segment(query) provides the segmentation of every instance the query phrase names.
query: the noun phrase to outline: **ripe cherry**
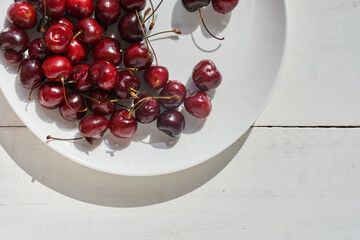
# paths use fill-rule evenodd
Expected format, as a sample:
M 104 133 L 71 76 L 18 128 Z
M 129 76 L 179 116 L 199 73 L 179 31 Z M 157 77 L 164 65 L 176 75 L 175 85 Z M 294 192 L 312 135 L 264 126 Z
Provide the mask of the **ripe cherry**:
M 161 131 L 172 137 L 180 137 L 181 134 L 185 127 L 185 120 L 183 114 L 178 111 L 174 110 L 169 110 L 165 111 L 158 117 L 157 122 L 157 128 Z
M 163 88 L 164 85 L 168 82 L 169 78 L 169 74 L 167 68 L 162 66 L 149 66 L 144 73 L 144 78 L 146 83 L 153 89 L 158 89 Z
M 121 99 L 131 98 L 130 89 L 139 90 L 140 86 L 140 82 L 137 76 L 133 73 L 129 71 L 121 71 L 118 73 L 118 77 L 117 82 L 112 91 L 115 96 Z
M 116 85 L 117 79 L 117 75 L 118 71 L 116 67 L 114 65 L 107 61 L 101 60 L 102 61 L 98 61 L 91 65 L 89 69 L 89 73 L 91 80 L 92 78 L 93 83 L 97 84 L 101 89 L 107 90 L 111 89 Z
M 21 1 L 11 4 L 7 11 L 7 18 L 10 22 L 11 23 L 20 28 L 24 29 L 28 29 L 32 28 L 36 25 L 37 21 L 37 14 L 35 8 L 29 3 L 24 1 Z
M 92 18 L 88 17 L 80 20 L 79 21 L 76 26 L 76 32 L 80 34 L 78 38 L 79 38 L 79 40 L 86 44 L 94 44 L 98 42 L 101 38 L 103 34 L 103 30 L 96 20 Z
M 41 38 L 36 38 L 38 39 L 33 40 L 30 44 L 28 51 L 31 58 L 41 61 L 45 60 L 46 58 L 50 56 L 51 52 L 50 51 L 43 42 Z
M 168 109 L 173 109 L 179 107 L 184 101 L 186 97 L 186 89 L 184 85 L 180 82 L 175 80 L 172 80 L 167 82 L 161 91 L 159 95 L 160 96 L 172 96 L 176 95 L 180 98 L 164 99 L 160 99 L 160 104 L 164 107 Z
M 19 66 L 19 84 L 23 87 L 27 89 L 32 89 L 44 80 L 44 76 L 42 73 L 42 66 L 40 62 L 38 60 L 34 59 L 24 59 Z
M 140 42 L 144 39 L 144 35 L 140 26 L 140 24 L 136 15 L 136 13 L 132 12 L 128 13 L 122 17 L 118 24 L 118 30 L 122 39 L 130 43 L 136 43 Z
M 83 18 L 88 17 L 93 13 L 94 9 L 94 5 L 93 0 L 66 0 L 66 11 L 71 15 L 79 19 Z
M 41 106 L 45 108 L 50 110 L 55 109 L 61 104 L 64 102 L 64 98 L 63 87 L 61 84 L 53 82 L 46 82 L 40 86 L 38 93 L 38 100 Z
M 128 47 L 124 55 L 124 65 L 128 68 L 137 68 L 140 70 L 148 68 L 152 64 L 153 60 L 153 54 L 147 48 L 144 44 L 138 43 L 137 43 Z
M 202 91 L 199 91 L 186 98 L 184 104 L 187 111 L 192 115 L 200 119 L 208 117 L 212 109 L 212 106 L 211 99 L 206 93 Z
M 93 139 L 97 139 L 102 137 L 105 133 L 109 127 L 109 120 L 105 117 L 101 115 L 97 114 L 92 114 L 85 117 L 80 121 L 78 129 L 81 134 L 85 137 Z
M 23 55 L 22 53 L 19 53 L 12 50 L 8 50 L 4 52 L 4 57 L 8 62 L 12 64 L 16 64 L 22 61 L 24 56 Z
M 70 61 L 72 64 L 76 64 L 80 62 L 86 58 L 88 53 L 88 49 L 86 45 L 75 38 L 76 39 L 71 40 L 70 44 L 67 50 L 64 54 Z
M 215 11 L 224 14 L 226 14 L 230 12 L 236 7 L 239 2 L 239 0 L 212 0 L 212 5 Z
M 52 24 L 61 23 L 69 27 L 72 32 L 74 31 L 74 26 L 72 22 L 66 17 L 62 17 L 59 19 L 54 19 L 52 22 Z
M 44 40 L 45 44 L 49 50 L 55 53 L 61 53 L 65 52 L 68 48 L 71 41 L 73 37 L 73 34 L 70 28 L 63 24 L 59 23 L 51 25 L 45 32 Z
M 118 19 L 120 15 L 121 9 L 118 0 L 97 0 L 95 7 L 95 17 L 98 22 L 103 25 L 110 25 L 116 22 Z
M 68 103 L 64 102 L 61 104 L 59 108 L 60 114 L 65 120 L 70 121 L 74 121 L 79 120 L 85 116 L 86 115 L 86 111 L 80 111 L 84 109 L 85 109 L 85 104 L 84 100 L 81 95 L 80 95 L 76 93 L 72 93 L 72 94 L 67 95 L 67 99 Z M 70 104 L 71 108 L 69 106 Z M 79 110 L 77 111 L 74 110 Z
M 0 34 L 0 49 L 4 51 L 11 50 L 20 53 L 24 52 L 28 49 L 29 45 L 29 38 L 27 34 L 23 29 L 15 27 L 8 27 L 3 30 Z
M 139 11 L 143 10 L 145 8 L 146 4 L 146 0 L 121 0 L 119 1 L 121 5 L 121 6 L 124 10 L 128 12 L 132 12 L 136 10 Z
M 194 67 L 192 75 L 192 78 L 195 84 L 200 90 L 204 91 L 208 91 L 208 90 L 217 88 L 221 83 L 222 81 L 222 76 L 221 74 L 216 67 L 214 63 L 210 60 L 202 60 Z
M 115 110 L 116 106 L 114 103 L 110 102 L 111 98 L 111 96 L 109 92 L 105 90 L 101 89 L 96 89 L 91 92 L 89 96 L 90 98 L 87 99 L 87 104 L 89 107 L 89 109 L 95 113 L 103 115 L 107 115 L 113 113 Z M 96 101 L 92 100 L 94 99 L 98 101 Z
M 69 84 L 76 90 L 80 92 L 86 92 L 92 89 L 93 85 L 92 81 L 88 72 L 88 70 L 90 67 L 90 65 L 88 64 L 82 63 L 84 64 L 79 64 L 73 67 L 73 74 L 71 78 L 72 81 L 73 82 Z
M 115 111 L 112 115 L 110 119 L 110 126 L 109 126 L 111 133 L 115 136 L 119 138 L 128 138 L 134 135 L 137 129 L 138 124 L 134 117 L 125 109 L 120 109 Z
M 102 39 L 93 47 L 92 54 L 94 61 L 104 60 L 108 61 L 116 66 L 118 66 L 122 61 L 121 46 L 119 42 L 115 39 L 113 38 L 106 37 Z
M 40 10 L 46 14 L 48 16 L 55 19 L 60 18 L 61 18 L 65 10 L 65 0 L 40 0 L 39 2 L 39 6 Z M 46 4 L 46 13 L 45 10 L 45 2 Z
M 53 81 L 60 82 L 63 77 L 64 82 L 65 81 L 72 75 L 72 66 L 69 60 L 66 58 L 62 56 L 58 55 L 48 57 L 43 63 L 42 68 L 44 74 L 49 80 Z
M 135 117 L 137 121 L 143 124 L 147 124 L 152 122 L 156 120 L 160 113 L 160 107 L 159 100 L 155 98 L 149 98 L 148 96 L 144 95 L 139 98 L 135 99 L 134 103 L 135 109 L 137 109 L 135 112 Z

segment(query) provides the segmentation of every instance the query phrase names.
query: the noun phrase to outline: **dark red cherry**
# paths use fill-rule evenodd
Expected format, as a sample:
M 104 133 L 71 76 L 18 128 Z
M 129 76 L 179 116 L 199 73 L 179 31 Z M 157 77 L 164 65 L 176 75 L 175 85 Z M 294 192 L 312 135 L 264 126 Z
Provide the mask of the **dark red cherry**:
M 137 129 L 138 124 L 134 117 L 125 109 L 119 109 L 113 113 L 110 119 L 110 125 L 109 127 L 112 134 L 117 137 L 122 138 L 128 138 L 134 135 Z
M 21 86 L 27 89 L 33 89 L 33 88 L 44 80 L 44 76 L 42 73 L 42 66 L 40 62 L 38 60 L 34 59 L 24 59 L 19 66 L 19 77 L 18 79 Z
M 61 23 L 67 26 L 71 29 L 72 33 L 74 30 L 74 26 L 72 22 L 66 17 L 62 17 L 58 19 L 54 19 L 52 22 L 52 24 Z
M 138 43 L 130 46 L 129 46 L 125 52 L 124 57 L 124 65 L 128 68 L 138 68 L 141 70 L 150 67 L 153 61 L 153 55 L 150 50 L 148 50 L 146 46 L 144 44 Z
M 79 19 L 83 18 L 88 17 L 93 13 L 94 9 L 94 5 L 93 0 L 66 0 L 66 11 L 71 15 Z
M 230 12 L 236 7 L 239 2 L 239 0 L 212 0 L 212 5 L 215 11 L 224 14 L 226 14 Z
M 10 6 L 7 11 L 7 18 L 10 22 L 11 23 L 20 28 L 25 29 L 29 29 L 35 26 L 37 22 L 37 14 L 35 9 L 30 3 L 23 1 L 19 1 L 10 5 Z
M 87 104 L 90 110 L 98 114 L 105 115 L 113 113 L 115 110 L 116 106 L 115 104 L 110 102 L 111 98 L 111 96 L 109 92 L 105 90 L 101 89 L 95 89 L 90 93 L 89 97 L 90 97 L 100 102 L 97 102 L 89 98 L 87 100 Z
M 67 95 L 67 98 L 68 104 L 65 102 L 62 103 L 59 108 L 60 114 L 65 120 L 70 121 L 75 121 L 79 120 L 85 116 L 86 115 L 86 111 L 81 111 L 85 109 L 85 104 L 84 100 L 81 95 L 80 95 L 76 93 L 72 93 L 72 94 Z M 69 106 L 70 104 L 71 108 Z
M 130 43 L 136 43 L 140 42 L 144 39 L 144 35 L 140 26 L 139 22 L 135 13 L 134 12 L 130 12 L 128 13 L 122 17 L 118 24 L 118 30 L 122 39 Z M 141 16 L 139 20 L 142 20 Z
M 16 64 L 22 61 L 24 56 L 23 57 L 23 53 L 19 53 L 12 50 L 6 50 L 4 53 L 4 57 L 8 62 L 12 64 Z
M 156 120 L 160 113 L 160 107 L 159 100 L 154 98 L 146 98 L 149 96 L 140 96 L 142 97 L 136 99 L 134 102 L 135 105 L 137 105 L 137 109 L 135 112 L 135 117 L 138 122 L 143 124 L 147 124 L 152 122 Z
M 168 109 L 173 109 L 179 107 L 184 101 L 186 97 L 186 93 L 187 93 L 185 86 L 180 82 L 175 80 L 172 80 L 167 82 L 161 91 L 159 95 L 163 97 L 170 96 L 177 96 L 179 97 L 168 99 L 160 99 L 160 104 L 164 107 Z
M 180 136 L 183 131 L 185 127 L 185 120 L 183 114 L 178 111 L 174 110 L 168 110 L 166 111 L 165 111 L 158 117 L 157 122 L 157 128 L 161 131 L 172 137 L 180 137 Z
M 80 133 L 84 136 L 89 138 L 96 139 L 101 138 L 105 133 L 109 127 L 109 120 L 105 117 L 101 115 L 97 114 L 92 114 L 85 117 L 80 121 L 78 129 Z
M 48 49 L 53 52 L 56 53 L 61 53 L 65 52 L 68 48 L 71 41 L 73 37 L 73 33 L 69 27 L 63 24 L 59 23 L 50 26 L 46 31 L 44 37 L 44 42 Z
M 192 78 L 195 84 L 200 90 L 204 91 L 208 91 L 208 90 L 217 88 L 221 83 L 222 81 L 222 76 L 221 74 L 216 67 L 214 63 L 210 60 L 202 60 L 194 67 L 192 75 Z
M 198 118 L 204 118 L 208 117 L 212 109 L 212 106 L 211 99 L 206 93 L 202 91 L 198 91 L 193 94 L 187 98 L 185 99 L 184 104 L 187 111 L 192 115 Z
M 81 42 L 76 38 L 71 41 L 69 46 L 67 50 L 64 54 L 70 61 L 72 64 L 76 64 L 82 61 L 87 57 L 88 51 L 87 45 Z
M 46 59 L 45 60 L 42 65 L 42 69 L 44 74 L 49 80 L 54 81 L 60 82 L 62 77 L 65 81 L 72 75 L 72 66 L 69 60 L 66 58 L 62 56 L 58 55 L 53 55 L 55 56 L 51 56 Z
M 82 63 L 84 64 L 79 64 L 73 67 L 73 74 L 71 78 L 72 81 L 73 82 L 69 84 L 76 90 L 80 92 L 86 92 L 92 89 L 93 85 L 92 81 L 88 72 L 88 70 L 90 67 L 90 65 L 88 64 Z
M 159 89 L 161 88 L 168 82 L 169 78 L 169 74 L 167 68 L 162 66 L 149 66 L 144 73 L 144 78 L 146 83 L 153 89 Z
M 28 51 L 31 58 L 41 61 L 45 60 L 46 58 L 50 56 L 51 52 L 50 51 L 43 42 L 41 38 L 36 38 L 38 39 L 33 40 L 30 44 Z
M 135 90 L 139 90 L 140 86 L 140 82 L 138 78 L 134 73 L 127 71 L 122 71 L 118 72 L 118 79 L 116 84 L 112 90 L 112 91 L 117 98 L 123 99 L 130 98 L 131 96 L 130 92 L 130 88 L 131 88 Z
M 0 34 L 0 47 L 1 51 L 12 50 L 19 53 L 25 52 L 28 49 L 29 45 L 29 38 L 27 34 L 23 29 L 15 27 L 9 27 L 4 29 L 3 29 L 1 33 Z
M 183 5 L 187 11 L 194 12 L 198 10 L 198 8 L 201 8 L 206 6 L 209 5 L 210 1 L 211 0 L 182 0 Z
M 90 78 L 92 79 L 93 83 L 97 84 L 99 87 L 105 90 L 109 90 L 113 88 L 116 84 L 117 80 L 117 75 L 118 71 L 116 67 L 114 65 L 107 61 L 101 60 L 102 61 L 98 61 L 91 65 L 89 72 Z
M 61 18 L 65 10 L 65 0 L 42 0 L 40 1 L 39 2 L 39 7 L 42 12 L 45 12 L 45 2 L 46 4 L 46 15 L 56 19 L 57 18 Z
M 118 0 L 97 0 L 95 7 L 95 17 L 98 22 L 103 25 L 110 25 L 116 22 L 118 19 L 120 15 L 121 9 Z
M 126 11 L 128 12 L 132 12 L 136 10 L 139 12 L 145 8 L 146 4 L 146 0 L 119 0 L 120 3 L 122 8 Z
M 102 37 L 103 33 L 103 30 L 96 20 L 92 18 L 88 17 L 80 20 L 79 21 L 76 26 L 76 33 L 80 32 L 82 33 L 78 36 L 79 40 L 86 44 L 94 44 L 98 42 Z
M 106 37 L 102 39 L 93 47 L 92 54 L 94 61 L 105 60 L 106 60 L 117 66 L 122 62 L 121 46 L 119 42 L 117 40 L 113 38 Z
M 63 87 L 60 83 L 50 82 L 46 82 L 40 86 L 38 93 L 38 100 L 41 106 L 45 108 L 50 110 L 55 109 L 62 103 L 64 102 L 64 98 Z

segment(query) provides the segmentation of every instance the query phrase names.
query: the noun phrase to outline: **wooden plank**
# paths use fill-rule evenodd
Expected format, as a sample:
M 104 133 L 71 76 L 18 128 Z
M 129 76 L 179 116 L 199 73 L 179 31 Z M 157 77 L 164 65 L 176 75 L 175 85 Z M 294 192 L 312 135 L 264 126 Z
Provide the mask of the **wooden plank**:
M 25 128 L 0 128 L 0 144 L 6 150 L 0 149 L 0 239 L 14 240 L 33 239 L 67 239 L 72 240 L 91 239 L 167 239 L 280 239 L 357 239 L 360 235 L 360 129 L 309 129 L 255 128 L 223 153 L 201 165 L 179 173 L 156 177 L 144 178 L 134 178 L 110 175 L 85 168 L 65 159 L 46 147 Z

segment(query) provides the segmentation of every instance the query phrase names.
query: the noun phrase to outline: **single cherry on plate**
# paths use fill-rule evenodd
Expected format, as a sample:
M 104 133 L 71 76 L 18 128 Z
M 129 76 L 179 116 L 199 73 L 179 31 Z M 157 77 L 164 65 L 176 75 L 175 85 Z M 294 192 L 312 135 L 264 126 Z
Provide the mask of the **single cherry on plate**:
M 124 65 L 128 68 L 137 68 L 141 70 L 148 68 L 152 63 L 154 58 L 152 53 L 151 52 L 145 45 L 140 43 L 135 43 L 137 44 L 130 45 L 126 50 L 124 56 Z
M 187 111 L 192 115 L 198 118 L 202 119 L 207 117 L 210 115 L 212 108 L 211 98 L 204 92 L 203 91 L 199 91 L 192 94 L 192 95 L 185 99 L 184 104 Z
M 128 71 L 121 71 L 119 72 L 118 73 L 118 77 L 117 82 L 113 89 L 111 90 L 114 95 L 118 98 L 122 99 L 126 99 L 131 97 L 131 89 L 135 90 L 139 90 L 140 86 L 140 82 L 138 77 L 132 72 Z
M 50 51 L 43 42 L 41 38 L 37 38 L 32 41 L 29 46 L 28 52 L 31 58 L 35 59 L 42 62 L 44 60 L 48 57 L 49 57 L 51 53 Z
M 153 89 L 158 89 L 163 88 L 166 83 L 168 82 L 169 78 L 169 74 L 167 68 L 162 66 L 151 66 L 145 70 L 144 75 L 144 79 L 147 84 Z
M 50 110 L 55 109 L 66 100 L 64 98 L 63 86 L 59 83 L 53 82 L 44 82 L 40 87 L 38 93 L 38 100 L 41 106 L 45 108 Z
M 15 27 L 8 27 L 4 29 L 3 29 L 1 33 L 0 34 L 0 49 L 3 51 L 12 50 L 18 53 L 22 53 L 26 51 L 28 49 L 29 45 L 29 38 L 27 34 L 23 29 Z
M 180 106 L 184 101 L 185 100 L 187 91 L 185 86 L 180 82 L 175 80 L 169 80 L 165 85 L 161 91 L 159 95 L 159 96 L 163 97 L 170 96 L 174 96 L 174 95 L 178 96 L 178 98 L 164 99 L 160 99 L 160 104 L 164 107 L 168 109 L 174 109 Z
M 70 86 L 72 87 L 79 92 L 86 92 L 92 89 L 93 85 L 92 81 L 88 72 L 88 70 L 90 67 L 90 65 L 85 63 L 81 63 L 83 64 L 79 64 L 73 67 L 73 74 L 71 77 L 71 81 Z
M 135 117 L 138 122 L 143 124 L 147 124 L 152 122 L 156 120 L 160 113 L 160 107 L 159 100 L 145 95 L 142 96 L 134 100 L 135 113 Z
M 115 23 L 118 19 L 120 15 L 121 11 L 121 8 L 119 3 L 118 0 L 97 0 L 95 7 L 95 17 L 97 21 L 101 24 L 106 26 Z
M 113 88 L 116 85 L 117 79 L 118 70 L 117 69 L 114 65 L 107 61 L 102 60 L 94 63 L 93 63 L 89 69 L 89 73 L 91 80 L 92 78 L 93 83 L 97 84 L 99 87 L 105 90 L 109 90 Z
M 44 76 L 42 73 L 42 66 L 40 62 L 38 60 L 34 59 L 24 59 L 19 66 L 19 77 L 18 79 L 21 86 L 27 89 L 32 89 L 42 82 L 44 80 Z
M 222 81 L 222 75 L 211 60 L 201 60 L 194 68 L 192 74 L 192 78 L 195 84 L 200 90 L 204 91 L 208 91 L 208 90 L 217 88 L 221 83 Z
M 56 53 L 61 53 L 65 52 L 68 48 L 73 37 L 73 34 L 70 28 L 66 25 L 59 23 L 50 26 L 46 31 L 44 37 L 44 42 L 48 49 L 53 52 Z
M 93 0 L 66 0 L 66 2 L 65 7 L 67 12 L 74 17 L 78 18 L 79 19 L 89 17 L 93 13 L 94 9 L 94 5 Z
M 136 43 L 140 42 L 144 39 L 144 35 L 140 26 L 140 25 L 139 21 L 135 12 L 130 12 L 128 13 L 122 17 L 118 24 L 118 30 L 122 39 L 130 43 Z M 142 21 L 142 19 L 139 15 L 140 21 Z M 146 30 L 143 24 L 144 31 L 147 31 Z
M 11 4 L 7 11 L 7 18 L 9 22 L 20 28 L 24 29 L 28 29 L 32 28 L 36 25 L 37 21 L 37 14 L 35 9 L 30 3 L 23 1 L 19 1 L 12 4 Z
M 92 50 L 92 54 L 94 61 L 104 60 L 108 61 L 116 66 L 118 66 L 122 61 L 121 47 L 120 43 L 116 39 L 108 37 L 104 37 L 106 38 L 103 38 L 96 44 Z
M 85 17 L 87 18 L 83 18 L 77 23 L 75 32 L 77 33 L 78 37 L 79 40 L 86 44 L 94 44 L 101 40 L 103 34 L 103 30 L 99 24 L 96 20 L 90 17 Z
M 110 119 L 110 126 L 109 126 L 111 133 L 115 136 L 119 138 L 128 138 L 134 135 L 137 129 L 138 125 L 136 120 L 134 117 L 128 110 L 124 109 L 120 109 L 115 111 L 112 115 Z
M 63 14 L 65 11 L 65 0 L 40 0 L 39 3 L 39 7 L 42 12 L 46 14 L 46 16 L 49 16 L 54 19 L 61 18 Z M 46 13 L 45 10 L 45 3 L 46 5 Z
M 87 104 L 90 110 L 97 114 L 106 115 L 113 113 L 115 111 L 116 105 L 109 101 L 112 99 L 111 95 L 108 91 L 101 89 L 94 89 L 89 95 L 90 98 L 87 99 Z
M 73 64 L 77 64 L 84 60 L 87 56 L 88 52 L 88 48 L 87 48 L 86 44 L 85 44 L 81 42 L 76 38 L 72 40 L 71 41 L 68 48 L 64 54 L 70 61 Z
M 239 1 L 240 0 L 212 0 L 212 5 L 215 11 L 224 14 L 226 14 L 230 12 L 238 5 Z
M 132 12 L 136 10 L 139 12 L 140 11 L 144 9 L 146 5 L 146 0 L 119 0 L 120 3 L 122 8 L 126 11 L 128 12 Z
M 60 114 L 65 120 L 70 121 L 75 121 L 79 120 L 85 116 L 86 115 L 86 111 L 80 111 L 86 108 L 85 103 L 85 102 L 82 96 L 77 93 L 72 93 L 68 95 L 67 96 L 67 102 L 69 103 L 63 102 L 59 107 Z M 70 104 L 71 108 L 69 106 Z
M 48 79 L 52 81 L 61 82 L 63 78 L 64 82 L 65 81 L 69 79 L 69 78 L 72 74 L 72 66 L 69 60 L 65 57 L 58 55 L 55 55 L 51 56 L 46 59 L 45 60 L 42 65 L 42 69 L 44 74 Z
M 160 114 L 160 115 L 157 120 L 157 128 L 161 131 L 172 137 L 180 137 L 180 136 L 183 131 L 185 127 L 185 119 L 183 115 L 183 114 L 178 111 L 174 110 L 167 110 Z
M 87 116 L 81 119 L 81 120 L 78 127 L 79 132 L 85 137 L 92 139 L 97 139 L 102 137 L 105 133 L 109 127 L 109 120 L 105 117 L 101 115 L 97 114 L 91 114 Z

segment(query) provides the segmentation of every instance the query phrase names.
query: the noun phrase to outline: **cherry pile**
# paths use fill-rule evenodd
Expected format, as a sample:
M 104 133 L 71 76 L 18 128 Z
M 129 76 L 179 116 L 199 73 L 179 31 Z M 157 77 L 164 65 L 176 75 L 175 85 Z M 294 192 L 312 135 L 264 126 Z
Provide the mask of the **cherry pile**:
M 6 19 L 14 26 L 5 28 L 0 34 L 0 48 L 4 53 L 4 58 L 10 63 L 19 65 L 19 85 L 30 90 L 29 99 L 33 90 L 38 88 L 38 102 L 44 109 L 59 109 L 60 115 L 67 121 L 79 121 L 78 130 L 82 136 L 79 140 L 86 140 L 90 143 L 103 136 L 108 129 L 115 136 L 121 138 L 129 138 L 137 131 L 139 123 L 146 124 L 156 121 L 157 128 L 171 137 L 179 137 L 185 126 L 184 115 L 177 109 L 183 104 L 186 110 L 196 118 L 207 118 L 212 110 L 211 99 L 206 92 L 219 86 L 223 78 L 212 60 L 202 60 L 193 68 L 192 79 L 199 90 L 193 93 L 178 80 L 169 80 L 169 73 L 167 67 L 159 65 L 157 57 L 149 39 L 161 33 L 149 34 L 155 23 L 155 13 L 163 1 L 155 7 L 150 0 L 151 8 L 145 9 L 147 0 L 97 0 L 94 4 L 94 0 L 29 0 L 27 1 L 16 1 L 9 6 Z M 212 0 L 212 4 L 215 11 L 225 14 L 233 10 L 239 0 Z M 184 7 L 189 11 L 199 11 L 202 20 L 205 25 L 200 9 L 209 4 L 210 0 L 182 0 Z M 117 23 L 121 39 L 132 45 L 122 50 L 119 39 L 103 36 L 108 26 Z M 38 38 L 30 40 L 26 31 L 33 28 L 38 30 Z M 141 84 L 146 84 L 151 90 L 146 93 L 140 91 Z M 181 31 L 174 29 L 163 33 L 181 34 Z M 93 63 L 86 63 L 90 52 L 93 59 Z M 120 19 L 120 14 L 123 9 L 127 13 Z M 48 136 L 47 139 L 67 140 Z

